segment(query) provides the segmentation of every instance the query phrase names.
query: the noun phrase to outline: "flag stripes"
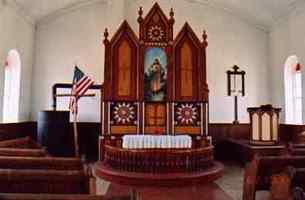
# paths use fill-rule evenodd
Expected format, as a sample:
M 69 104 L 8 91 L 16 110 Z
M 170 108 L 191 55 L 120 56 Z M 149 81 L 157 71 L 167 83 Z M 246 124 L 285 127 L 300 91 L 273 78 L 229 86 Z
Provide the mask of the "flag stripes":
M 94 84 L 94 82 L 90 77 L 86 75 L 76 66 L 75 65 L 73 81 L 72 83 L 71 96 L 69 106 L 69 108 L 73 114 L 78 112 L 77 103 L 78 99 L 86 93 L 86 92 L 90 87 L 90 86 Z

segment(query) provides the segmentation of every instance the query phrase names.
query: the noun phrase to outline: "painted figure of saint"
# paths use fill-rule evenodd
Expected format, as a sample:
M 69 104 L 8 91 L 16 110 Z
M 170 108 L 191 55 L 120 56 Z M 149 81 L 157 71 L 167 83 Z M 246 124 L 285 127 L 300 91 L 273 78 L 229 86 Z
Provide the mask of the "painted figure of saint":
M 156 92 L 160 91 L 161 87 L 161 69 L 162 69 L 159 59 L 156 58 L 153 63 L 150 67 L 150 69 L 149 69 L 152 75 L 152 77 L 150 83 L 150 88 L 153 93 L 158 93 Z

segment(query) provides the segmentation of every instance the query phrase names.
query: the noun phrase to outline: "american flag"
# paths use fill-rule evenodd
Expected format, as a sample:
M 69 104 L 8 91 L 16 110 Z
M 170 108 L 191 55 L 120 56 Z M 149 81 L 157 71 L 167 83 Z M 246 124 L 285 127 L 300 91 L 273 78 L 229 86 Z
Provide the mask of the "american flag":
M 69 105 L 69 109 L 70 109 L 72 113 L 77 113 L 77 102 L 80 97 L 84 95 L 86 91 L 90 88 L 90 86 L 94 84 L 94 82 L 91 78 L 86 75 L 76 66 L 75 65 L 74 74 L 72 85 L 71 96 Z

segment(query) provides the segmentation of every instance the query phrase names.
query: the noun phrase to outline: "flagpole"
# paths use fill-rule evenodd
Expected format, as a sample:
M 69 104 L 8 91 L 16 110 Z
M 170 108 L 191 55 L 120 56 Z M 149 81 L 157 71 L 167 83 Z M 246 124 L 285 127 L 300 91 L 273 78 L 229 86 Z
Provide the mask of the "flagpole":
M 78 101 L 76 97 L 73 98 L 75 98 L 75 102 L 74 106 L 75 106 L 73 114 L 73 121 L 74 137 L 74 143 L 75 157 L 79 157 L 79 150 L 78 137 L 77 122 L 77 105 Z

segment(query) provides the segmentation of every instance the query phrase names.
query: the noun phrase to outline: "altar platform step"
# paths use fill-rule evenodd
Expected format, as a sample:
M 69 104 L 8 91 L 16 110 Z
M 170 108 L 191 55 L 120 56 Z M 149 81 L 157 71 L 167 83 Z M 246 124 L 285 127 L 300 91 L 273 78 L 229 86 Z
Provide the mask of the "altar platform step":
M 137 188 L 136 197 L 141 200 L 234 200 L 215 183 L 210 183 L 208 184 L 200 185 L 185 187 L 149 187 Z M 115 184 L 111 184 L 105 196 L 106 200 L 126 200 L 130 199 L 130 190 L 131 188 L 127 186 L 123 186 Z

